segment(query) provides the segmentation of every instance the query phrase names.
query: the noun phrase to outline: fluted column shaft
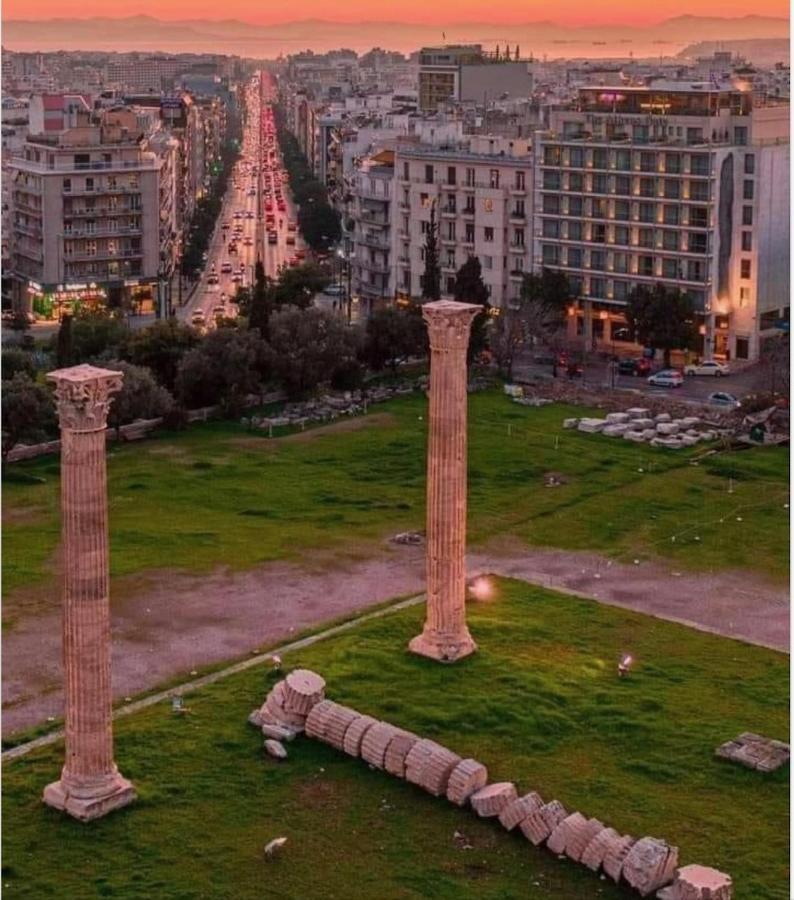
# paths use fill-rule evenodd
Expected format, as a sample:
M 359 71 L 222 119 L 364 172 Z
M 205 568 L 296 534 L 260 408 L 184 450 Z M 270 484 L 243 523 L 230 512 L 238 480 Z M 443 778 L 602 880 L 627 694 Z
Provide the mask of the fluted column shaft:
M 467 628 L 465 612 L 466 577 L 465 564 L 467 496 L 467 352 L 472 319 L 481 310 L 477 305 L 440 301 L 423 306 L 423 314 L 428 326 L 431 350 L 427 471 L 427 611 L 424 632 L 412 641 L 410 647 L 413 651 L 439 660 L 452 661 L 473 652 L 476 648 Z
M 105 434 L 110 395 L 121 387 L 121 373 L 88 366 L 78 366 L 51 373 L 48 378 L 54 382 L 61 432 L 62 582 L 63 610 L 63 658 L 65 682 L 65 734 L 66 756 L 60 780 L 45 787 L 44 802 L 81 820 L 94 819 L 135 799 L 133 785 L 119 774 L 113 758 L 108 526 Z

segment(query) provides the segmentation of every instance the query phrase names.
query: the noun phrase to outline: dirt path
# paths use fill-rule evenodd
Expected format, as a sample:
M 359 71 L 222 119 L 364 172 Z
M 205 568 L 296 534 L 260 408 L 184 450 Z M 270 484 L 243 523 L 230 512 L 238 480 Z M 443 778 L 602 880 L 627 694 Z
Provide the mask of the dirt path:
M 237 657 L 292 637 L 302 629 L 424 588 L 423 548 L 390 546 L 365 560 L 318 555 L 305 565 L 271 564 L 245 572 L 231 572 L 221 567 L 210 575 L 160 572 L 120 579 L 113 584 L 113 684 L 116 698 L 131 696 L 195 669 Z M 789 650 L 789 613 L 787 592 L 743 571 L 708 575 L 678 574 L 664 563 L 617 564 L 591 553 L 530 549 L 504 545 L 468 555 L 469 573 L 491 572 L 577 594 L 778 649 Z M 6 736 L 63 714 L 60 611 L 52 610 L 19 618 L 3 640 L 3 729 Z

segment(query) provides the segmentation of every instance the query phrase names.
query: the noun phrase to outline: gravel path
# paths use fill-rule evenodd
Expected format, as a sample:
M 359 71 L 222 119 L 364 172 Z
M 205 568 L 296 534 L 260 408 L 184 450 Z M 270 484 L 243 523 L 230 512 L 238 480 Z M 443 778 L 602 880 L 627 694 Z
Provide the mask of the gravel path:
M 118 579 L 113 583 L 113 681 L 115 698 L 129 697 L 204 666 L 236 658 L 293 637 L 302 630 L 396 597 L 418 593 L 424 586 L 423 548 L 390 546 L 366 559 L 350 560 L 319 554 L 301 565 L 277 563 L 238 573 L 221 568 L 206 576 L 164 571 Z M 507 546 L 468 555 L 469 574 L 492 572 L 634 610 L 783 651 L 789 648 L 789 612 L 787 591 L 746 572 L 723 572 L 715 575 L 679 573 L 663 562 L 628 565 L 613 563 L 594 554 Z M 60 611 L 50 603 L 27 605 L 3 639 L 3 729 L 6 736 L 63 714 Z

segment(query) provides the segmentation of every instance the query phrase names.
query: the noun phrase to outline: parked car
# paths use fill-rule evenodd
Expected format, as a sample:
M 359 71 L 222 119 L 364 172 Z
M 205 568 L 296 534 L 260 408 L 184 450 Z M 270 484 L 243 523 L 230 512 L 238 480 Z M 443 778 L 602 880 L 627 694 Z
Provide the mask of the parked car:
M 232 265 L 230 261 L 225 261 L 221 266 L 221 272 L 224 274 L 230 274 L 232 271 Z
M 296 242 L 295 240 L 295 236 L 292 234 L 288 234 L 286 238 L 286 244 L 292 246 L 294 246 Z
M 731 409 L 737 409 L 741 406 L 741 402 L 732 394 L 725 392 L 715 392 L 709 395 L 708 400 L 708 404 Z
M 620 375 L 641 376 L 648 376 L 651 372 L 651 364 L 650 360 L 643 358 L 639 359 L 633 358 L 619 360 L 618 365 L 618 372 Z
M 712 360 L 708 360 L 695 364 L 686 366 L 684 370 L 684 374 L 689 375 L 706 375 L 720 377 L 731 373 L 728 365 Z
M 647 383 L 652 386 L 671 387 L 681 387 L 683 383 L 683 376 L 680 371 L 673 369 L 667 369 L 656 373 L 647 378 Z

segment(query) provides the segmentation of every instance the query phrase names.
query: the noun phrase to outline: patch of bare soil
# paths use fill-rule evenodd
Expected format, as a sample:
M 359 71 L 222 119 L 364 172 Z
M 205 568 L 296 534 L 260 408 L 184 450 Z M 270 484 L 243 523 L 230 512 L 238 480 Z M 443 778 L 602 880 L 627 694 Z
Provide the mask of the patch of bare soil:
M 163 571 L 116 579 L 112 585 L 113 685 L 116 699 L 140 693 L 194 669 L 228 660 L 288 639 L 303 630 L 399 596 L 420 592 L 424 585 L 424 548 L 389 544 L 384 547 L 355 547 L 356 552 L 314 554 L 301 564 L 271 563 L 242 573 L 221 567 L 206 575 Z M 495 573 L 688 624 L 710 631 L 787 651 L 790 641 L 787 591 L 746 572 L 678 575 L 664 562 L 644 563 L 638 566 L 618 564 L 595 554 L 525 548 L 516 542 L 504 541 L 468 555 L 468 573 Z M 16 603 L 17 620 L 3 640 L 3 727 L 7 735 L 63 714 L 60 609 L 50 602 L 44 609 Z

